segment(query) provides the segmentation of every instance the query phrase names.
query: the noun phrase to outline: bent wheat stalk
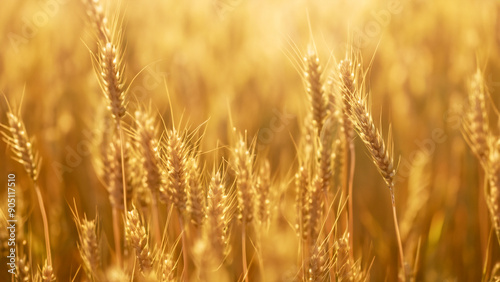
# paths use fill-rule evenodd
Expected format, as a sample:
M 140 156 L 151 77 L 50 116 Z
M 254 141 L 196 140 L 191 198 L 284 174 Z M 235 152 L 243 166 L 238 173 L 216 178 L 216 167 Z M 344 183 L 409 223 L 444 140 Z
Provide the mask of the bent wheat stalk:
M 108 104 L 108 108 L 112 115 L 115 121 L 115 125 L 119 133 L 122 168 L 123 202 L 124 210 L 125 214 L 127 210 L 127 194 L 123 144 L 124 146 L 123 130 L 121 124 L 121 120 L 125 115 L 127 106 L 126 97 L 125 76 L 124 78 L 125 65 L 123 60 L 124 56 L 121 46 L 122 46 L 123 32 L 120 25 L 120 21 L 118 16 L 110 22 L 99 1 L 99 0 L 90 1 L 86 0 L 87 13 L 96 33 L 98 49 L 96 54 L 91 52 L 94 69 L 100 87 L 105 97 Z M 118 242 L 116 251 L 118 260 L 121 265 L 121 250 Z M 119 225 L 114 221 L 114 227 Z M 119 237 L 114 239 L 119 242 Z
M 42 218 L 47 256 L 46 269 L 52 273 L 52 262 L 50 245 L 49 228 L 47 216 L 41 191 L 37 183 L 37 180 L 39 175 L 40 159 L 37 153 L 34 152 L 33 145 L 33 139 L 29 138 L 24 124 L 20 116 L 21 114 L 19 109 L 18 113 L 14 113 L 7 102 L 9 110 L 7 113 L 8 125 L 0 125 L 11 134 L 2 131 L 3 139 L 11 148 L 14 155 L 13 159 L 23 165 L 33 184 L 37 198 Z
M 391 127 L 389 127 L 388 138 L 388 146 L 384 141 L 381 134 L 374 124 L 371 113 L 369 109 L 366 95 L 357 94 L 359 95 L 350 95 L 344 97 L 350 106 L 349 117 L 353 123 L 358 134 L 368 150 L 373 161 L 379 172 L 382 176 L 390 192 L 393 217 L 398 245 L 401 266 L 404 272 L 405 264 L 403 250 L 397 217 L 394 192 L 394 179 L 396 172 L 393 162 L 393 153 L 392 132 Z
M 349 164 L 348 199 L 348 228 L 350 236 L 348 237 L 349 243 L 350 259 L 353 260 L 353 203 L 353 187 L 355 164 L 354 130 L 352 122 L 348 117 L 349 113 L 351 110 L 351 106 L 347 99 L 341 99 L 344 101 L 343 106 L 343 123 L 346 145 L 345 147 L 349 149 L 349 155 L 345 151 L 345 162 Z M 354 97 L 358 89 L 356 86 L 356 81 L 359 71 L 359 66 L 355 56 L 341 61 L 339 65 L 340 79 L 340 95 L 345 98 Z

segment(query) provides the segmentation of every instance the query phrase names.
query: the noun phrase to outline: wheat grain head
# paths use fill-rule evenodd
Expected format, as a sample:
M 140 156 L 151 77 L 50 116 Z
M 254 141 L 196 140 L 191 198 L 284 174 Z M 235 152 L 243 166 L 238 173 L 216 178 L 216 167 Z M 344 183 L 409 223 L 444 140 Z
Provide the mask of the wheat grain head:
M 140 215 L 137 209 L 134 207 L 129 211 L 127 212 L 126 229 L 127 239 L 129 243 L 135 250 L 136 256 L 139 266 L 140 271 L 144 274 L 148 274 L 152 270 L 153 262 L 153 256 L 150 251 L 149 244 L 148 234 L 144 225 L 143 220 Z

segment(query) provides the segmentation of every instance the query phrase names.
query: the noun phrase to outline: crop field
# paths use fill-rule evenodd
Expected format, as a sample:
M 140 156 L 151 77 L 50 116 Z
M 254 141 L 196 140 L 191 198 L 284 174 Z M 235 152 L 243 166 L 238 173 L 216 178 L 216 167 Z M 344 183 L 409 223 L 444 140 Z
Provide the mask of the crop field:
M 495 0 L 350 0 L 201 0 L 197 1 L 143 0 L 1 0 L 0 13 L 0 281 L 284 281 L 500 281 L 500 45 L 500 2 Z

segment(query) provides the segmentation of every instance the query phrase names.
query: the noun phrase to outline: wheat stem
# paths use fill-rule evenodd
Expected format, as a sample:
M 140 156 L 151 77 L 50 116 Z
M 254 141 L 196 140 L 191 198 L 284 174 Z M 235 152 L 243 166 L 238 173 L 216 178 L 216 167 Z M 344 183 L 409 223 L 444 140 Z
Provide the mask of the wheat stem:
M 156 195 L 153 195 L 152 198 L 152 216 L 153 226 L 155 237 L 156 243 L 159 244 L 161 243 L 162 239 L 160 228 L 159 214 L 158 211 L 158 200 Z
M 188 262 L 187 243 L 187 239 L 186 239 L 184 223 L 182 218 L 180 214 L 179 217 L 179 221 L 181 232 L 182 247 L 183 257 L 183 268 L 182 275 L 181 275 L 184 281 L 188 281 L 188 266 L 189 260 Z
M 354 258 L 353 251 L 354 253 L 353 242 L 354 238 L 353 233 L 353 228 L 354 223 L 353 220 L 354 216 L 353 211 L 353 186 L 355 166 L 355 155 L 354 142 L 349 142 L 350 160 L 349 178 L 348 195 L 348 227 L 349 235 L 348 239 L 350 248 L 349 249 L 349 255 L 351 262 L 354 262 Z
M 48 267 L 52 267 L 52 261 L 50 245 L 49 228 L 47 216 L 46 212 L 42 195 L 40 190 L 37 184 L 34 181 L 34 185 L 37 196 L 38 201 L 42 218 L 43 225 L 44 229 L 45 242 L 47 255 L 47 261 Z
M 406 277 L 406 269 L 404 257 L 403 249 L 400 232 L 399 230 L 399 226 L 396 211 L 396 207 L 394 203 L 392 206 L 392 210 L 395 228 L 399 252 L 399 256 L 402 270 L 403 270 L 403 277 Z
M 119 130 L 120 138 L 120 145 L 121 155 L 120 153 L 121 160 L 122 180 L 123 192 L 123 196 L 124 212 L 126 216 L 127 210 L 127 188 L 125 170 L 124 151 L 123 146 L 124 140 L 123 135 L 123 131 L 121 125 L 120 126 L 121 121 L 119 121 L 118 130 Z M 125 217 L 125 221 L 127 222 L 127 217 Z
M 248 274 L 248 270 L 246 254 L 246 224 L 244 223 L 242 227 L 242 257 L 243 275 L 243 280 L 245 280 L 245 282 L 247 282 L 249 281 Z
M 119 228 L 120 217 L 118 207 L 114 206 L 112 207 L 113 227 L 114 240 L 116 257 L 118 265 L 122 265 L 122 254 L 120 240 L 120 226 Z

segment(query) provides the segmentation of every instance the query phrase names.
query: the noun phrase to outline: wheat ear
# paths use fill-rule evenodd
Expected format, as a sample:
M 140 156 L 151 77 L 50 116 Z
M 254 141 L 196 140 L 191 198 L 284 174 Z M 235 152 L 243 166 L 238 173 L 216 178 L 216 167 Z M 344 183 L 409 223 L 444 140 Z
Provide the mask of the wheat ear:
M 299 165 L 299 171 L 295 174 L 296 196 L 296 201 L 295 201 L 297 212 L 298 218 L 297 229 L 302 240 L 304 240 L 308 237 L 307 219 L 309 215 L 309 206 L 308 204 L 309 200 L 309 196 L 308 191 L 310 183 L 309 178 L 309 174 L 306 164 Z
M 110 30 L 108 26 L 109 24 L 108 19 L 104 13 L 104 9 L 102 5 L 99 0 L 84 0 L 82 1 L 85 6 L 88 18 L 89 21 L 97 35 L 96 35 L 99 40 L 104 41 L 111 36 Z
M 337 137 L 338 124 L 335 120 L 335 117 L 332 115 L 326 120 L 319 137 L 319 147 L 317 153 L 317 166 L 319 179 L 321 183 L 321 189 L 324 194 L 327 195 L 332 177 L 333 172 L 332 167 L 332 160 L 334 157 L 334 141 Z
M 164 254 L 158 255 L 157 260 L 158 267 L 157 271 L 157 275 L 156 275 L 159 281 L 166 282 L 171 282 L 178 281 L 175 276 L 175 273 L 176 263 L 174 259 L 171 254 L 167 252 L 168 253 Z
M 394 191 L 394 180 L 396 172 L 393 162 L 393 154 L 392 131 L 390 126 L 389 128 L 388 139 L 388 146 L 386 146 L 381 134 L 375 125 L 368 107 L 367 97 L 364 95 L 354 95 L 345 97 L 350 106 L 349 117 L 353 123 L 358 134 L 368 150 L 373 161 L 379 172 L 382 176 L 389 190 L 391 198 L 393 217 L 398 244 L 401 266 L 404 272 L 405 266 L 404 257 L 396 211 Z
M 270 189 L 271 185 L 270 172 L 270 165 L 269 160 L 265 159 L 259 170 L 256 182 L 256 189 L 258 201 L 257 200 L 258 206 L 258 213 L 257 211 L 258 218 L 261 224 L 265 225 L 269 221 L 270 215 Z
M 133 208 L 127 212 L 127 216 L 126 229 L 127 239 L 129 243 L 135 250 L 137 260 L 139 264 L 139 268 L 142 273 L 146 275 L 152 270 L 152 265 L 153 257 L 150 251 L 149 246 L 148 234 L 139 213 L 135 207 L 131 207 Z
M 309 259 L 308 276 L 308 281 L 320 282 L 324 281 L 328 281 L 329 271 L 331 267 L 327 249 L 328 247 L 327 241 L 322 243 L 320 242 L 314 245 Z
M 53 267 L 49 264 L 47 260 L 46 260 L 42 269 L 41 272 L 42 281 L 44 282 L 48 282 L 55 281 L 56 279 L 54 274 Z
M 188 208 L 192 223 L 197 227 L 201 227 L 203 223 L 206 216 L 206 194 L 203 186 L 201 180 L 200 169 L 198 163 L 199 162 L 198 157 L 194 156 L 189 159 L 188 166 L 189 171 L 188 176 L 188 196 L 189 194 Z
M 37 153 L 35 153 L 32 145 L 33 139 L 29 138 L 23 122 L 20 116 L 20 110 L 17 114 L 13 112 L 8 103 L 7 104 L 9 110 L 7 113 L 8 125 L 2 125 L 3 128 L 7 130 L 10 134 L 2 131 L 4 141 L 10 146 L 14 156 L 14 160 L 20 163 L 24 166 L 25 170 L 30 177 L 33 183 L 34 189 L 36 193 L 42 218 L 43 224 L 47 258 L 47 268 L 52 270 L 52 261 L 50 245 L 49 228 L 48 220 L 41 191 L 37 183 L 39 169 L 41 161 Z
M 348 233 L 344 233 L 335 243 L 335 259 L 334 263 L 336 279 L 340 281 L 364 281 L 362 275 L 359 268 L 350 258 L 349 241 L 348 239 L 349 235 Z
M 487 141 L 489 129 L 488 126 L 488 112 L 486 106 L 486 94 L 483 76 L 479 68 L 470 81 L 470 86 L 468 98 L 469 98 L 469 104 L 463 119 L 463 127 L 462 129 L 464 137 L 484 167 L 488 164 L 486 164 L 488 157 L 488 145 Z
M 188 160 L 189 154 L 187 146 L 177 130 L 173 129 L 166 134 L 162 146 L 161 157 L 163 168 L 166 173 L 167 185 L 160 188 L 160 197 L 163 201 L 172 203 L 178 212 L 178 218 L 181 231 L 183 258 L 184 263 L 183 268 L 183 274 L 184 280 L 188 281 L 188 265 L 189 261 L 187 249 L 186 232 L 184 222 L 184 218 L 186 214 L 188 194 Z
M 224 190 L 224 179 L 220 172 L 213 172 L 209 185 L 207 201 L 207 223 L 205 226 L 207 237 L 213 249 L 217 254 L 218 260 L 224 257 L 227 246 L 227 230 L 230 219 L 229 208 L 229 202 L 226 194 Z
M 167 182 L 165 186 L 160 186 L 160 199 L 165 203 L 170 202 L 176 207 L 180 215 L 184 215 L 187 207 L 188 163 L 188 153 L 186 145 L 179 134 L 176 130 L 171 130 L 166 136 L 162 142 L 163 144 L 161 151 L 161 159 L 163 168 L 166 173 L 165 177 Z
M 308 216 L 307 221 L 309 246 L 312 247 L 316 244 L 319 238 L 322 221 L 323 212 L 324 208 L 324 196 L 321 184 L 322 183 L 318 176 L 315 176 L 309 188 Z
M 98 0 L 84 0 L 86 7 L 88 16 L 96 34 L 98 49 L 97 54 L 92 54 L 95 72 L 98 79 L 99 84 L 108 104 L 108 108 L 116 122 L 116 127 L 120 128 L 120 119 L 125 115 L 126 109 L 126 93 L 124 72 L 125 66 L 123 59 L 122 42 L 123 33 L 119 24 L 120 22 L 118 18 L 110 21 L 105 12 L 102 6 Z
M 248 145 L 246 138 L 241 136 L 234 149 L 234 167 L 237 179 L 236 182 L 237 187 L 239 218 L 244 224 L 248 224 L 252 222 L 254 215 L 255 193 L 255 189 L 253 181 L 253 151 Z
M 320 131 L 321 131 L 326 114 L 326 99 L 325 99 L 323 82 L 322 73 L 322 69 L 320 65 L 319 59 L 313 47 L 311 45 L 308 49 L 308 53 L 306 57 L 304 57 L 305 71 L 304 75 L 306 80 L 306 88 L 312 107 L 313 127 L 318 135 Z
M 160 165 L 159 144 L 157 137 L 158 136 L 156 123 L 156 119 L 150 114 L 150 110 L 146 111 L 136 111 L 135 115 L 137 127 L 135 138 L 138 146 L 140 148 L 142 155 L 142 162 L 145 172 L 142 179 L 143 186 L 148 187 L 151 192 L 152 198 L 152 204 L 153 228 L 157 245 L 161 242 L 160 225 L 158 211 L 158 200 L 160 189 L 163 185 Z
M 30 280 L 30 272 L 31 268 L 30 267 L 30 263 L 26 256 L 26 254 L 23 254 L 19 259 L 18 264 L 18 268 L 16 276 L 17 281 L 25 282 L 29 282 Z
M 253 149 L 249 147 L 246 137 L 240 136 L 233 150 L 234 160 L 234 166 L 236 177 L 236 181 L 238 200 L 239 219 L 242 221 L 242 252 L 243 276 L 245 281 L 248 282 L 247 258 L 246 257 L 246 226 L 252 222 L 254 215 L 255 193 L 253 174 Z
M 490 133 L 487 139 L 489 146 L 489 155 L 487 161 L 486 172 L 489 185 L 489 189 L 485 191 L 486 195 L 486 200 L 491 217 L 493 228 L 495 231 L 500 244 L 500 139 L 496 136 Z
M 306 268 L 304 264 L 306 260 L 306 254 L 305 249 L 306 241 L 309 235 L 308 221 L 309 215 L 309 192 L 308 192 L 310 183 L 308 167 L 306 163 L 303 160 L 301 165 L 299 165 L 299 169 L 295 176 L 296 196 L 295 202 L 297 214 L 297 220 L 296 229 L 298 233 L 300 240 L 300 251 L 302 266 L 303 273 L 302 274 L 303 277 L 307 277 Z
M 86 214 L 83 219 L 75 216 L 75 221 L 79 237 L 79 241 L 78 248 L 82 259 L 84 263 L 85 269 L 88 275 L 91 280 L 96 278 L 97 273 L 100 266 L 100 256 L 98 235 L 98 228 L 96 220 L 87 220 Z

